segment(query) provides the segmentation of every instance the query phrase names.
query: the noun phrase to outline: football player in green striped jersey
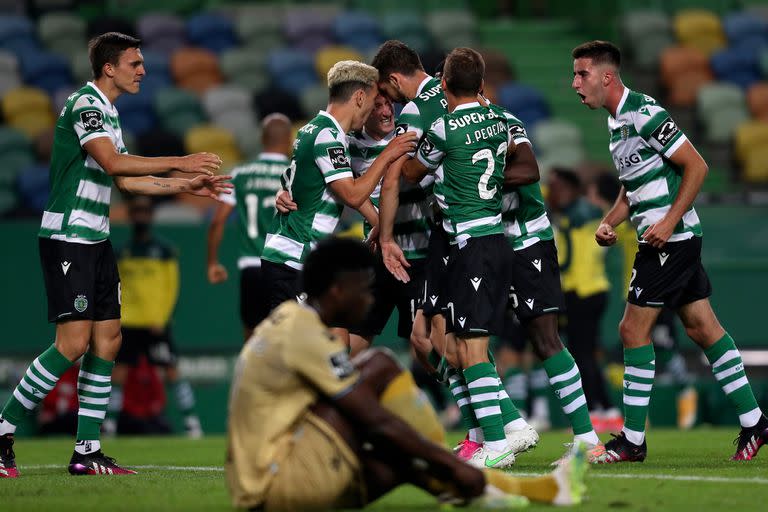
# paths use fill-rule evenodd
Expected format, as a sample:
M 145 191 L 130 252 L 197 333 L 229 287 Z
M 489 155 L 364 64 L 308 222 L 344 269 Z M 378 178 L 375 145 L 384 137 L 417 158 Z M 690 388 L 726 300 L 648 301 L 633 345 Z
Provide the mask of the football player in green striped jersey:
M 234 189 L 232 194 L 222 195 L 209 227 L 207 240 L 208 252 L 207 278 L 211 284 L 221 283 L 228 278 L 227 270 L 218 260 L 218 249 L 223 236 L 225 223 L 233 210 L 237 210 L 239 251 L 237 265 L 240 272 L 240 313 L 245 341 L 249 337 L 254 327 L 266 317 L 268 310 L 261 266 L 261 258 L 265 237 L 275 215 L 275 195 L 281 188 L 280 177 L 288 166 L 293 138 L 291 122 L 285 115 L 276 113 L 266 116 L 262 122 L 262 139 L 263 151 L 253 160 L 231 170 Z
M 768 440 L 768 421 L 757 404 L 739 352 L 733 340 L 720 324 L 710 304 L 711 284 L 701 262 L 702 228 L 693 204 L 708 171 L 707 164 L 668 113 L 654 98 L 625 87 L 620 76 L 621 52 L 615 45 L 605 41 L 591 41 L 573 49 L 573 88 L 585 105 L 592 109 L 604 108 L 608 113 L 609 149 L 623 186 L 614 204 L 604 217 L 595 234 L 597 244 L 611 246 L 618 240 L 614 228 L 628 218 L 635 228 L 639 244 L 629 285 L 626 308 L 619 329 L 624 351 L 625 366 L 623 396 L 625 423 L 620 435 L 606 444 L 602 462 L 642 461 L 646 458 L 645 425 L 655 372 L 655 356 L 650 333 L 663 306 L 676 310 L 690 338 L 701 347 L 712 366 L 712 371 L 738 414 L 741 427 L 734 460 L 750 460 Z
M 229 176 L 212 176 L 222 163 L 217 154 L 201 153 L 180 157 L 145 158 L 128 154 L 124 144 L 119 117 L 113 102 L 123 93 L 136 94 L 146 73 L 139 39 L 111 31 L 94 38 L 88 43 L 93 79 L 69 97 L 57 120 L 50 170 L 51 194 L 43 215 L 38 237 L 48 304 L 48 320 L 56 324 L 55 342 L 34 361 L 0 413 L 0 478 L 18 476 L 12 444 L 17 424 L 41 402 L 71 365 L 82 356 L 78 384 L 79 403 L 77 441 L 69 466 L 70 474 L 125 474 L 134 472 L 120 467 L 100 450 L 100 430 L 109 403 L 112 367 L 121 344 L 120 315 L 120 281 L 115 258 L 109 239 L 109 210 L 113 182 L 120 190 L 134 194 L 165 195 L 185 192 L 214 198 L 232 186 L 225 183 Z M 151 174 L 175 170 L 190 174 L 191 178 L 157 178 Z
M 351 159 L 346 133 L 361 129 L 373 108 L 377 91 L 378 71 L 360 61 L 339 61 L 328 71 L 329 101 L 328 107 L 300 129 L 294 147 L 292 160 L 282 179 L 283 187 L 294 204 L 294 209 L 286 212 L 279 210 L 266 236 L 262 258 L 262 267 L 269 296 L 269 308 L 273 309 L 283 302 L 298 297 L 300 293 L 298 278 L 304 259 L 315 244 L 335 231 L 345 205 L 356 209 L 374 226 L 378 226 L 378 214 L 369 197 L 388 167 L 406 153 L 415 149 L 415 135 L 407 134 L 393 138 L 364 175 L 355 179 L 350 165 Z

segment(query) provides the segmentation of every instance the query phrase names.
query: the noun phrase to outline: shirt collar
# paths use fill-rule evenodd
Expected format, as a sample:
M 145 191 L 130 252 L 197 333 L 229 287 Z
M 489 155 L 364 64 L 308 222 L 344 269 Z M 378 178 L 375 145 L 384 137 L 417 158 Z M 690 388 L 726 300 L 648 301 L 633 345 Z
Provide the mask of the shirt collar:
M 94 82 L 88 81 L 86 84 L 94 89 L 105 104 L 107 106 L 111 108 L 113 106 L 104 93 L 98 88 Z
M 629 88 L 625 86 L 624 89 L 621 99 L 617 107 L 615 115 L 611 116 L 615 119 L 618 117 L 629 94 L 630 90 Z
M 260 160 L 271 160 L 284 161 L 288 161 L 288 157 L 284 154 L 273 152 L 262 152 L 256 157 Z
M 324 110 L 320 110 L 318 114 L 326 117 L 332 120 L 334 124 L 341 134 L 345 135 L 346 133 L 340 125 L 334 116 Z
M 427 75 L 427 76 L 419 85 L 417 89 L 416 95 L 418 96 L 423 90 L 426 86 L 427 83 L 433 79 L 433 77 L 429 75 Z
M 461 110 L 467 109 L 476 108 L 481 106 L 479 102 L 475 101 L 473 102 L 461 104 L 457 106 L 454 108 L 454 112 Z

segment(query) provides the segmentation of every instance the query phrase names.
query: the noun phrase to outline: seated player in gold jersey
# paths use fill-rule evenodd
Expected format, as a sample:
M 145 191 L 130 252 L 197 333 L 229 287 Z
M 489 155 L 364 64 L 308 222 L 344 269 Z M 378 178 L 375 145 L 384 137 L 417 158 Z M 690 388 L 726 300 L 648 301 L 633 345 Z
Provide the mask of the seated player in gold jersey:
M 372 302 L 373 256 L 364 244 L 351 240 L 333 238 L 321 241 L 305 262 L 301 281 L 308 298 L 305 304 L 285 302 L 257 327 L 240 354 L 230 394 L 226 478 L 234 506 L 257 510 L 301 510 L 363 507 L 401 484 L 409 483 L 426 490 L 444 502 L 500 507 L 522 506 L 529 500 L 562 505 L 579 503 L 584 492 L 583 473 L 587 465 L 583 449 L 549 475 L 533 478 L 515 478 L 495 470 L 480 470 L 463 463 L 444 447 L 445 434 L 429 402 L 423 399 L 410 373 L 402 368 L 388 352 L 369 349 L 350 361 L 346 347 L 329 330 L 328 325 L 349 325 L 361 321 Z

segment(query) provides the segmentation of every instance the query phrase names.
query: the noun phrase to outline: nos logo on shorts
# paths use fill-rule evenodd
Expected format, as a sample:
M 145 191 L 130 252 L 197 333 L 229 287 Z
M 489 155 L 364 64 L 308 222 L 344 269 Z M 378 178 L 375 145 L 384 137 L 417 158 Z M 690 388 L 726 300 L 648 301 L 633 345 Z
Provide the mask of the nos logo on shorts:
M 88 301 L 85 295 L 79 295 L 75 298 L 74 303 L 74 307 L 77 311 L 81 313 L 85 311 L 87 309 L 88 305 Z

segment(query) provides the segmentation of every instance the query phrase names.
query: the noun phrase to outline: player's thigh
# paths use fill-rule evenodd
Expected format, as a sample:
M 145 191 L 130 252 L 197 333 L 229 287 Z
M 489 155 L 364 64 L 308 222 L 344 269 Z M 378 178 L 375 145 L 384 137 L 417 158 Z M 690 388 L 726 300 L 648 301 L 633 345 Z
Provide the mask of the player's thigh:
M 359 507 L 365 503 L 363 477 L 358 457 L 339 433 L 338 428 L 354 428 L 331 406 L 324 408 L 315 407 L 301 422 L 293 434 L 290 451 L 277 467 L 277 472 L 266 493 L 264 507 L 265 511 L 276 510 L 326 510 L 330 509 Z
M 704 298 L 685 305 L 678 308 L 678 313 L 689 337 L 695 342 L 703 348 L 708 348 L 724 336 L 725 332 L 711 306 L 709 299 Z
M 650 341 L 650 334 L 653 327 L 660 312 L 660 308 L 656 307 L 645 307 L 627 302 L 623 316 L 619 326 L 619 333 L 622 343 L 625 348 L 635 348 L 640 346 L 647 345 Z

